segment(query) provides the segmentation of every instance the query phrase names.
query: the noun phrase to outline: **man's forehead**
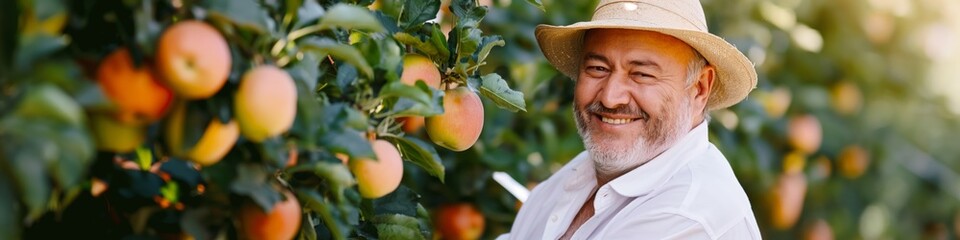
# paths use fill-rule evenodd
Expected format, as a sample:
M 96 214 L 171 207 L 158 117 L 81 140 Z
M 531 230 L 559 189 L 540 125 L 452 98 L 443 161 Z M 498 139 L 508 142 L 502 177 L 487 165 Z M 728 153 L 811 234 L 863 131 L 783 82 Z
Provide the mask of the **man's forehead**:
M 631 40 L 628 42 L 624 42 L 623 44 L 643 42 L 655 44 L 660 43 L 658 44 L 685 46 L 692 49 L 686 42 L 669 35 L 653 31 L 643 30 L 609 28 L 611 29 L 588 29 L 584 34 L 584 44 L 590 44 L 593 42 L 603 40 Z
M 583 43 L 584 53 L 590 52 L 597 53 L 593 49 L 613 46 L 619 48 L 646 48 L 655 50 L 685 59 L 693 57 L 694 49 L 683 41 L 672 36 L 657 32 L 652 31 L 628 29 L 589 29 L 584 34 Z M 587 57 L 586 54 L 581 57 Z

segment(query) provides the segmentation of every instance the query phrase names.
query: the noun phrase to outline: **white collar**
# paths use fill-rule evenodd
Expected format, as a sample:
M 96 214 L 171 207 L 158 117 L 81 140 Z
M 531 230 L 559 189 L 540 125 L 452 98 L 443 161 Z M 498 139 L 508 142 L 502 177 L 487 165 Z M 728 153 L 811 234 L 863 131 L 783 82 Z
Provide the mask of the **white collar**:
M 678 170 L 685 165 L 695 156 L 699 155 L 708 143 L 708 121 L 703 121 L 680 139 L 672 146 L 656 157 L 644 164 L 607 183 L 619 194 L 628 197 L 637 197 L 648 193 L 664 183 Z M 565 185 L 565 190 L 571 190 L 595 186 L 596 182 L 593 162 L 585 151 L 583 160 L 571 169 L 576 172 L 583 171 L 574 175 Z

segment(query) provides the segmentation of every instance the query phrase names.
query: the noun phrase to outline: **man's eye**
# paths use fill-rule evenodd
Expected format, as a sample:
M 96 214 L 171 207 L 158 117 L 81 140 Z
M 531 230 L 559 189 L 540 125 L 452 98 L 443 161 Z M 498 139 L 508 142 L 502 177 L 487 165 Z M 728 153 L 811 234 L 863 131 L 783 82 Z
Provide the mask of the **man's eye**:
M 607 70 L 606 68 L 599 66 L 590 66 L 586 68 L 588 69 L 586 70 L 593 71 L 597 71 L 606 72 Z
M 655 77 L 652 75 L 640 72 L 635 72 L 631 74 L 638 77 L 644 78 Z

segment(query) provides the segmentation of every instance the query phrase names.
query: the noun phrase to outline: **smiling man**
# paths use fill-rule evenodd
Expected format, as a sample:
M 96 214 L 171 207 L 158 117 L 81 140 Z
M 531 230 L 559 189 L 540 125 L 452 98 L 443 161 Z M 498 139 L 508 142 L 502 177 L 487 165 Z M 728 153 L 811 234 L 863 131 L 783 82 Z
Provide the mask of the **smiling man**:
M 521 209 L 509 234 L 501 237 L 515 239 L 761 239 L 750 203 L 726 159 L 708 140 L 708 111 L 727 107 L 739 102 L 755 87 L 757 79 L 753 66 L 745 56 L 729 43 L 708 32 L 701 4 L 696 0 L 661 0 L 631 1 L 603 0 L 598 4 L 592 20 L 567 26 L 538 26 L 536 35 L 542 51 L 549 62 L 561 72 L 576 81 L 574 108 L 577 127 L 587 149 L 535 189 Z

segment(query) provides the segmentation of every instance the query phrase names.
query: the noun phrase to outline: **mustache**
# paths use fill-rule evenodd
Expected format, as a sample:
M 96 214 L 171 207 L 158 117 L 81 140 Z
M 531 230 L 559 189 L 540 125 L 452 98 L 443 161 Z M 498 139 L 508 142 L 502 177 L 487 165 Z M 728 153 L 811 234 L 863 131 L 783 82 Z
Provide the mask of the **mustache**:
M 583 109 L 589 113 L 596 114 L 625 115 L 628 116 L 635 116 L 638 118 L 647 119 L 649 115 L 644 111 L 635 106 L 631 106 L 626 104 L 619 105 L 615 108 L 608 108 L 604 106 L 599 102 L 592 102 L 591 104 L 587 105 L 585 109 Z

